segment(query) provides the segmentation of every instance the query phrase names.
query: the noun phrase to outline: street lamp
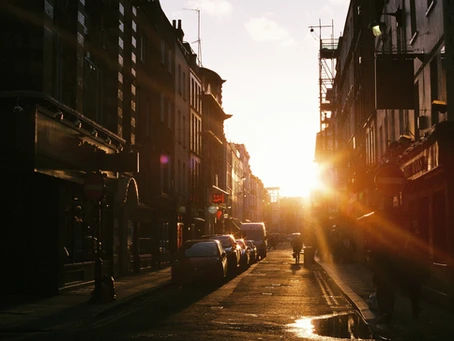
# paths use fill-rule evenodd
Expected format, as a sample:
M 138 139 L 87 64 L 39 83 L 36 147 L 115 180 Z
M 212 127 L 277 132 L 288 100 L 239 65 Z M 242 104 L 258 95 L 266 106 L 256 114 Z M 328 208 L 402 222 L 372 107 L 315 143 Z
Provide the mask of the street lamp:
M 375 37 L 381 36 L 383 34 L 386 27 L 385 23 L 379 21 L 375 21 L 371 26 L 372 32 Z M 399 27 L 402 25 L 402 11 L 399 7 L 394 13 L 382 13 L 382 15 L 388 15 L 392 16 L 396 18 L 396 26 Z

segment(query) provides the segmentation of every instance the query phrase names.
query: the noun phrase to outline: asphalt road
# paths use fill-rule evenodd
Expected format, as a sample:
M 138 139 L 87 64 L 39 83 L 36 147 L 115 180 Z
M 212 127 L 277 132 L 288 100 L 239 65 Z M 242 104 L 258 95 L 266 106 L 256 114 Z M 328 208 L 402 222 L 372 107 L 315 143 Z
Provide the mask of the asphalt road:
M 280 244 L 277 250 L 271 250 L 266 258 L 220 287 L 212 288 L 199 286 L 181 288 L 171 285 L 109 313 L 94 320 L 83 320 L 76 323 L 70 329 L 46 334 L 37 334 L 28 339 L 43 340 L 178 340 L 192 341 L 217 340 L 320 340 L 328 338 L 332 340 L 352 339 L 353 334 L 364 339 L 368 339 L 368 330 L 349 303 L 342 295 L 338 288 L 318 265 L 307 267 L 294 264 L 289 244 Z

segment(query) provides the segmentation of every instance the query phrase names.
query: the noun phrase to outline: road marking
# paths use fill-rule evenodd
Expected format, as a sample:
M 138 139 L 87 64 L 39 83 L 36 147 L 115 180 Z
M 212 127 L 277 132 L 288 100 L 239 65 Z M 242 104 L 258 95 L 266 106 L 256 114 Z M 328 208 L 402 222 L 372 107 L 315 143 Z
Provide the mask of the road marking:
M 326 301 L 329 306 L 337 306 L 340 304 L 336 297 L 334 295 L 328 284 L 319 271 L 314 271 L 315 276 L 323 294 Z

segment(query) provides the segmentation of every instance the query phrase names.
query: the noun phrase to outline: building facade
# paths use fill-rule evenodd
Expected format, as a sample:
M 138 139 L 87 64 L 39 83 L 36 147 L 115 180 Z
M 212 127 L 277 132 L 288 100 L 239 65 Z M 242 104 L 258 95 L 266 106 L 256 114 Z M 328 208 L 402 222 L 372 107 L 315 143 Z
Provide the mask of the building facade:
M 450 43 L 453 30 L 449 18 L 454 9 L 449 1 L 422 1 L 405 0 L 383 1 L 360 1 L 351 1 L 336 61 L 335 96 L 335 110 L 332 121 L 333 140 L 341 160 L 333 158 L 331 162 L 337 171 L 339 181 L 345 186 L 344 202 L 349 204 L 339 208 L 349 217 L 357 220 L 355 231 L 358 244 L 358 257 L 362 260 L 367 260 L 367 251 L 374 238 L 384 233 L 392 234 L 403 245 L 411 241 L 415 242 L 422 258 L 430 263 L 431 275 L 425 289 L 447 301 L 452 300 L 454 275 L 453 267 L 454 234 L 452 228 L 452 158 L 451 151 L 453 126 L 449 103 L 452 96 L 452 47 Z M 402 171 L 403 183 L 396 177 L 393 192 L 385 192 L 377 178 L 382 165 L 394 165 Z

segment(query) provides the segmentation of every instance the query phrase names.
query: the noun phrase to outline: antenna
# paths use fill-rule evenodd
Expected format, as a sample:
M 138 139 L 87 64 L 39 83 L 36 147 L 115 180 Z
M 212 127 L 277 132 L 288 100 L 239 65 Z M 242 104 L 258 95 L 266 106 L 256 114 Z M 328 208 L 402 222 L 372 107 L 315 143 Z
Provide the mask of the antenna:
M 198 52 L 197 57 L 199 64 L 200 67 L 202 67 L 202 56 L 201 39 L 200 16 L 201 12 L 200 9 L 196 8 L 195 9 L 191 8 L 183 8 L 183 10 L 196 11 L 198 16 L 198 33 L 197 40 L 191 43 L 198 43 Z

